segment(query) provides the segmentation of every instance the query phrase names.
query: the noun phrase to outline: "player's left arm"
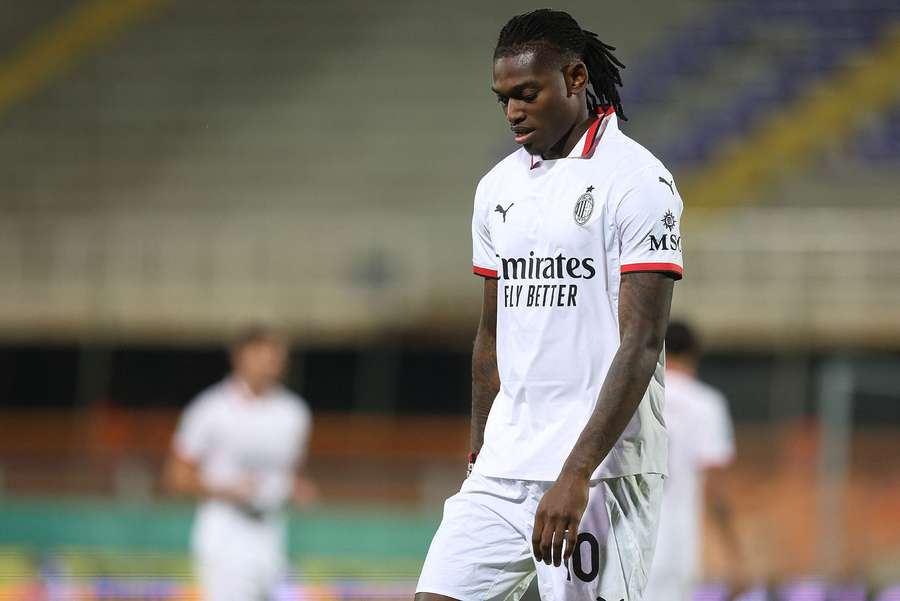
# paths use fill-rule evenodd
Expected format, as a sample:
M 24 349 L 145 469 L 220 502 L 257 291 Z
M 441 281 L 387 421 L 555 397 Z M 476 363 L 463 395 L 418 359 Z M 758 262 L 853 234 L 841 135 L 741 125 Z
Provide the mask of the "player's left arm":
M 697 437 L 696 460 L 703 471 L 705 506 L 713 529 L 720 539 L 726 552 L 732 581 L 739 589 L 748 582 L 744 562 L 743 551 L 736 523 L 732 495 L 731 477 L 736 453 L 734 427 L 729 413 L 727 400 L 718 393 L 705 403 L 697 406 L 698 410 L 702 409 L 703 413 L 697 416 L 705 425 L 703 436 Z
M 742 560 L 741 546 L 735 525 L 734 514 L 730 493 L 730 468 L 726 465 L 709 466 L 704 471 L 706 507 L 714 525 L 727 549 L 729 554 L 733 561 L 738 561 Z
M 320 492 L 317 483 L 309 477 L 305 470 L 301 470 L 295 475 L 292 493 L 292 502 L 301 507 L 305 507 L 313 505 L 320 500 Z
M 304 456 L 295 466 L 293 482 L 291 494 L 291 502 L 297 506 L 302 507 L 308 507 L 314 505 L 319 501 L 321 497 L 319 485 L 311 476 L 308 469 L 308 463 L 304 452 Z
M 291 494 L 291 500 L 296 506 L 305 507 L 313 505 L 320 500 L 320 490 L 318 485 L 310 476 L 308 470 L 308 452 L 312 427 L 312 417 L 307 408 L 302 413 L 300 431 L 297 437 L 298 452 L 294 467 L 294 477 Z
M 669 274 L 658 272 L 622 273 L 619 299 L 620 345 L 609 369 L 593 413 L 568 457 L 556 482 L 541 499 L 536 515 L 532 540 L 536 560 L 558 566 L 570 557 L 574 549 L 579 525 L 587 504 L 590 477 L 620 437 L 642 400 L 656 367 L 662 349 L 669 316 L 674 280 Z M 566 545 L 564 558 L 562 551 L 564 538 Z

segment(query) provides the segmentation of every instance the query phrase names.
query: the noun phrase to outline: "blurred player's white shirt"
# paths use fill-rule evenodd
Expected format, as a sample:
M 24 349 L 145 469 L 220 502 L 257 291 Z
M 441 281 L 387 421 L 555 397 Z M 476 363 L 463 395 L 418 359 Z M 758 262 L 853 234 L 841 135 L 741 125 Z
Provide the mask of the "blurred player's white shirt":
M 690 587 L 699 575 L 699 548 L 704 502 L 704 469 L 727 465 L 735 457 L 733 429 L 725 398 L 719 391 L 691 376 L 674 370 L 668 370 L 666 374 L 666 397 L 664 413 L 669 439 L 669 476 L 665 482 L 656 549 L 647 596 L 647 601 L 656 601 L 648 594 L 657 590 L 657 585 L 664 587 L 678 582 Z M 660 590 L 657 597 L 662 600 L 677 599 L 675 595 Z
M 303 399 L 278 385 L 256 398 L 243 383 L 233 378 L 229 378 L 203 391 L 186 409 L 175 436 L 175 452 L 183 458 L 198 463 L 201 479 L 209 486 L 235 486 L 248 476 L 258 486 L 252 515 L 222 500 L 210 499 L 202 502 L 195 520 L 192 541 L 195 552 L 203 556 L 212 556 L 225 553 L 264 556 L 275 562 L 282 555 L 286 533 L 286 522 L 283 510 L 291 495 L 296 468 L 303 459 L 311 426 L 310 411 Z
M 666 272 L 679 280 L 683 270 L 680 229 L 683 204 L 669 171 L 650 152 L 620 131 L 616 115 L 611 109 L 592 125 L 567 158 L 543 161 L 520 149 L 507 157 L 482 178 L 476 192 L 472 226 L 474 273 L 498 279 L 496 351 L 501 387 L 491 409 L 475 471 L 491 477 L 554 482 L 593 411 L 608 370 L 620 344 L 618 312 L 620 282 L 622 273 L 649 271 Z M 594 479 L 648 473 L 666 473 L 666 435 L 661 415 L 664 390 L 662 356 L 645 396 L 618 442 L 593 474 Z

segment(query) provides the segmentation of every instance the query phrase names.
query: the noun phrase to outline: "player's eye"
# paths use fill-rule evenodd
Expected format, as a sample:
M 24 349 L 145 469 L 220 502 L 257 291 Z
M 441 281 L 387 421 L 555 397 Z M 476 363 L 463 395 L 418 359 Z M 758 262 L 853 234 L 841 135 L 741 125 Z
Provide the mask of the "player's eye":
M 525 102 L 530 103 L 535 101 L 537 98 L 538 94 L 535 92 L 532 92 L 521 95 L 521 99 Z
M 502 105 L 507 105 L 509 100 L 508 98 L 497 94 L 496 98 L 497 102 Z

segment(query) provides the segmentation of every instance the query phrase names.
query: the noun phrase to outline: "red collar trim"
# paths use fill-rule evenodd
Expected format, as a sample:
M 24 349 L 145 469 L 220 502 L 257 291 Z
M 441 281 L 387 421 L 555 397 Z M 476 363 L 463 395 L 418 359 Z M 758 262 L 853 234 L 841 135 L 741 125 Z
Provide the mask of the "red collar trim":
M 606 118 L 612 115 L 615 111 L 614 107 L 610 106 L 604 111 L 602 107 L 597 107 L 597 113 L 598 117 L 594 122 L 589 129 L 581 155 L 582 158 L 588 158 L 592 153 L 603 134 L 605 130 L 605 126 L 601 131 L 601 124 L 605 123 Z M 600 134 L 598 136 L 598 130 L 600 130 Z
M 615 107 L 609 106 L 604 111 L 603 107 L 596 107 L 597 117 L 589 128 L 585 137 L 585 142 L 581 153 L 580 158 L 589 158 L 593 153 L 597 145 L 605 130 L 604 126 L 601 130 L 601 125 L 607 123 L 606 118 L 615 113 Z M 536 161 L 534 156 L 530 155 L 530 169 L 534 169 L 543 159 Z M 571 156 L 565 158 L 573 158 Z

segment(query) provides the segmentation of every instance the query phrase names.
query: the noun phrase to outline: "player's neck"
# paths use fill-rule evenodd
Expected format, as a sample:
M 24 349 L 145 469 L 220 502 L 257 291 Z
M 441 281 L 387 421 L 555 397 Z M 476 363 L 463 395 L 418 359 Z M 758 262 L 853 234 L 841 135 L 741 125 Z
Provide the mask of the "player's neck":
M 256 399 L 263 396 L 271 387 L 271 386 L 261 383 L 252 382 L 249 378 L 243 377 L 239 374 L 235 374 L 234 378 L 243 396 L 250 400 Z
M 666 371 L 683 375 L 690 377 L 695 378 L 697 374 L 696 364 L 691 361 L 688 361 L 670 356 L 666 358 Z
M 541 156 L 545 160 L 553 160 L 569 156 L 576 145 L 595 120 L 596 116 L 590 114 L 585 108 L 574 125 L 562 139 L 552 148 Z

